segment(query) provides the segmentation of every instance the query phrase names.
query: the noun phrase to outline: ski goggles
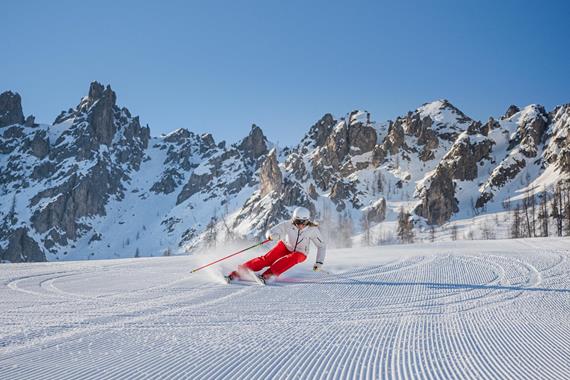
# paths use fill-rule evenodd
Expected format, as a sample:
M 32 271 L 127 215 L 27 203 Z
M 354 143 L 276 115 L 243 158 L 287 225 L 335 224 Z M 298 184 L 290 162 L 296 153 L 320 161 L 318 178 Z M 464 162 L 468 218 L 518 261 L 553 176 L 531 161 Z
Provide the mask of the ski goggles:
M 294 219 L 293 222 L 294 225 L 307 225 L 309 224 L 309 220 L 305 219 Z

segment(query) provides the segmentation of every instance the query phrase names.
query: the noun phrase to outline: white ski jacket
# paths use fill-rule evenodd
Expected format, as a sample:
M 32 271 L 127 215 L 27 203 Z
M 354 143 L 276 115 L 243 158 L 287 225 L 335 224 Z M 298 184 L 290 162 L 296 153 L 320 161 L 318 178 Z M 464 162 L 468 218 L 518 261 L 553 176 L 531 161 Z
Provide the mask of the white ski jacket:
M 307 226 L 300 230 L 290 221 L 285 221 L 275 226 L 268 231 L 267 232 L 268 237 L 274 240 L 282 240 L 289 251 L 293 252 L 296 251 L 308 255 L 310 242 L 312 241 L 317 247 L 317 255 L 316 262 L 323 264 L 326 254 L 326 245 L 318 228 L 319 227 Z

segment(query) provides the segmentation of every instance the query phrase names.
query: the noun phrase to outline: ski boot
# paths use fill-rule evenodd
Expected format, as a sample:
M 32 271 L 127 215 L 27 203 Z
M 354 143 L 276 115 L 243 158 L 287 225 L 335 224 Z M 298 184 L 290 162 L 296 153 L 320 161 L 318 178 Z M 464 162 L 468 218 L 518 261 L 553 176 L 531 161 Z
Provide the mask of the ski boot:
M 266 285 L 266 278 L 261 274 L 255 274 L 255 276 L 258 280 L 258 282 L 262 285 Z
M 238 277 L 235 272 L 231 272 L 230 274 L 226 275 L 224 275 L 224 280 L 225 280 L 227 284 L 231 284 L 232 281 L 239 279 L 239 275 Z

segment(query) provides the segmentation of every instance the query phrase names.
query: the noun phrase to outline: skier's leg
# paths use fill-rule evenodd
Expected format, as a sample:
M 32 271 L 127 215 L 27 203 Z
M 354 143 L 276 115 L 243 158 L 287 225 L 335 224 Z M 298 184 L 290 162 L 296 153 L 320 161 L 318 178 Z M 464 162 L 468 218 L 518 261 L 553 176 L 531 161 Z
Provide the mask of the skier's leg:
M 306 255 L 299 252 L 294 252 L 284 256 L 273 263 L 268 270 L 263 273 L 263 278 L 268 278 L 272 276 L 278 276 L 280 275 L 292 267 L 302 262 L 306 259 Z
M 255 272 L 260 270 L 272 264 L 277 260 L 286 255 L 290 253 L 283 242 L 279 241 L 271 250 L 264 255 L 259 257 L 254 258 L 240 265 L 239 267 L 244 267 Z M 229 277 L 239 278 L 239 270 L 231 273 Z
M 241 265 L 253 271 L 258 271 L 262 269 L 267 266 L 269 266 L 282 257 L 290 253 L 283 242 L 279 241 L 271 250 L 264 255 L 250 260 Z

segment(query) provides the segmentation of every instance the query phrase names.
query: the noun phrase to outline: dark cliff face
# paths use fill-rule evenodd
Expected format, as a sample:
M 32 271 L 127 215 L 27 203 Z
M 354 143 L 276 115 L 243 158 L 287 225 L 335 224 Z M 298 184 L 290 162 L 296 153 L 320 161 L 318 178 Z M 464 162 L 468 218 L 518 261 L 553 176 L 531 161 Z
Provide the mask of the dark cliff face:
M 510 105 L 503 116 L 502 115 L 501 120 L 508 119 L 520 111 L 520 109 L 515 105 Z
M 245 156 L 253 160 L 256 160 L 263 155 L 267 154 L 268 151 L 267 146 L 267 140 L 262 131 L 257 125 L 253 124 L 250 132 L 248 136 L 242 140 L 238 147 Z
M 15 124 L 24 124 L 24 116 L 22 111 L 21 98 L 19 94 L 7 91 L 0 94 L 0 128 L 8 126 Z
M 310 128 L 307 134 L 301 141 L 299 145 L 302 154 L 307 153 L 309 149 L 324 146 L 326 141 L 332 130 L 332 129 L 337 122 L 330 113 L 327 113 Z
M 261 166 L 260 171 L 260 192 L 261 198 L 271 192 L 275 192 L 277 193 L 281 192 L 283 184 L 282 173 L 279 167 L 276 152 L 277 151 L 273 149 L 269 154 Z
M 442 224 L 450 219 L 455 212 L 459 211 L 457 199 L 455 197 L 455 187 L 450 168 L 444 165 L 437 167 L 435 174 L 430 178 L 428 187 L 420 194 L 420 204 L 415 208 L 414 212 L 418 215 L 426 218 L 429 224 Z
M 548 131 L 548 146 L 545 150 L 545 160 L 551 165 L 553 165 L 558 168 L 563 173 L 570 174 L 570 104 L 565 104 L 554 109 L 549 116 L 552 121 L 551 127 Z
M 28 229 L 20 227 L 12 231 L 8 232 L 8 244 L 6 249 L 0 251 L 1 260 L 14 263 L 23 262 L 42 262 L 47 260 L 44 253 L 37 242 L 28 235 Z
M 490 160 L 490 153 L 495 142 L 490 139 L 485 138 L 474 128 L 459 136 L 449 151 L 439 163 L 418 195 L 420 202 L 414 210 L 416 214 L 425 218 L 429 224 L 442 224 L 448 221 L 454 213 L 459 212 L 459 204 L 456 198 L 456 187 L 454 181 L 472 181 L 477 179 L 480 175 L 478 168 L 482 160 Z
M 112 141 L 117 131 L 117 128 L 114 122 L 114 109 L 116 106 L 116 96 L 109 86 L 103 90 L 103 86 L 93 81 L 89 93 L 89 102 L 87 106 L 91 108 L 88 114 L 88 122 L 90 130 L 90 134 L 94 137 L 94 141 L 99 144 L 104 144 L 108 146 L 112 146 Z

